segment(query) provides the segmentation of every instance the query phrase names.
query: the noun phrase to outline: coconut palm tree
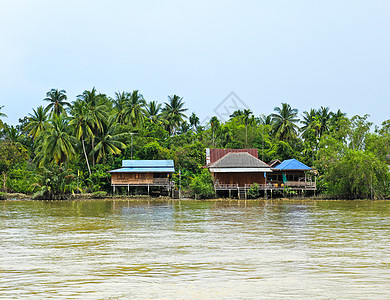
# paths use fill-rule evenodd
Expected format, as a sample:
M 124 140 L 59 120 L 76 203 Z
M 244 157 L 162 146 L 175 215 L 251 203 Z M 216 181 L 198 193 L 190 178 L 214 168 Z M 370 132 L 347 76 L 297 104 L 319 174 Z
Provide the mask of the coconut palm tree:
M 88 139 L 92 140 L 94 135 L 93 131 L 95 119 L 95 117 L 88 108 L 88 104 L 84 101 L 79 99 L 74 101 L 72 106 L 71 113 L 72 117 L 70 119 L 69 125 L 73 128 L 74 132 L 74 136 L 81 141 L 82 146 L 84 155 L 89 173 L 91 176 L 91 171 L 85 145 L 85 141 Z
M 157 123 L 160 118 L 161 104 L 158 104 L 157 101 L 150 101 L 146 106 L 145 110 L 145 114 L 148 119 L 153 123 Z
M 130 123 L 133 127 L 135 127 L 141 124 L 144 118 L 145 111 L 144 108 L 146 104 L 146 103 L 142 94 L 140 94 L 138 90 L 134 90 L 125 101 L 125 117 L 126 121 Z
M 96 90 L 94 86 L 91 91 L 85 90 L 82 94 L 77 96 L 78 100 L 85 102 L 87 111 L 89 116 L 88 117 L 88 122 L 94 134 L 87 136 L 91 138 L 91 144 L 92 142 L 91 148 L 94 149 L 95 145 L 95 136 L 103 131 L 103 122 L 107 117 L 107 107 L 105 101 L 105 95 L 96 92 Z M 92 163 L 95 167 L 95 157 L 96 156 L 92 155 Z
M 66 114 L 65 106 L 70 107 L 70 103 L 66 102 L 67 98 L 66 91 L 64 90 L 52 89 L 46 94 L 46 98 L 44 98 L 44 101 L 47 101 L 51 103 L 46 107 L 45 112 L 46 114 L 49 110 L 50 111 L 50 115 L 54 115 L 52 114 L 58 115 L 62 113 Z
M 121 154 L 121 150 L 126 148 L 126 145 L 122 142 L 119 139 L 129 134 L 130 133 L 118 133 L 119 128 L 119 124 L 116 122 L 115 117 L 109 117 L 106 123 L 103 124 L 103 130 L 97 139 L 99 140 L 97 144 L 92 151 L 92 153 L 97 153 L 97 161 L 98 163 L 101 159 L 106 160 L 108 154 L 117 154 L 117 155 Z
M 49 123 L 47 130 L 43 131 L 39 138 L 40 144 L 36 152 L 40 155 L 37 155 L 37 159 L 41 159 L 40 165 L 53 161 L 57 164 L 65 163 L 76 156 L 74 145 L 77 143 L 77 139 L 72 136 L 69 131 L 68 121 L 68 117 L 63 114 L 57 115 L 55 113 Z
M 325 133 L 329 131 L 329 124 L 332 114 L 330 111 L 329 107 L 325 107 L 321 106 L 321 107 L 317 112 L 318 117 L 319 115 L 320 127 L 320 131 L 319 133 L 320 137 Z
M 5 117 L 9 117 L 4 113 L 3 113 L 0 111 L 0 118 Z M 0 119 L 0 129 L 4 127 L 4 124 L 2 120 Z M 5 107 L 4 106 L 0 106 L 0 110 L 1 110 Z
M 299 122 L 303 124 L 303 125 L 300 129 L 301 133 L 302 131 L 302 136 L 305 140 L 312 136 L 313 124 L 314 121 L 316 116 L 317 116 L 317 113 L 315 109 L 311 109 L 308 113 L 308 111 L 304 111 L 302 116 L 303 118 L 304 119 Z
M 297 136 L 298 126 L 295 124 L 300 121 L 297 117 L 298 113 L 298 109 L 293 109 L 290 105 L 286 103 L 282 103 L 282 107 L 275 107 L 274 109 L 275 113 L 272 114 L 273 129 L 276 137 L 281 140 L 291 140 Z
M 42 133 L 48 126 L 47 121 L 48 117 L 46 113 L 46 110 L 42 107 L 44 106 L 40 106 L 36 109 L 33 109 L 33 114 L 29 113 L 28 122 L 26 129 L 29 131 L 28 136 L 32 137 L 34 141 L 36 140 L 40 133 Z
M 116 120 L 122 125 L 126 124 L 125 123 L 126 107 L 125 103 L 128 101 L 129 97 L 129 93 L 125 92 L 116 92 L 115 94 L 115 98 L 114 100 L 113 98 L 114 108 L 116 112 Z
M 189 109 L 183 108 L 184 105 L 183 98 L 178 96 L 179 95 L 175 95 L 171 96 L 168 96 L 168 102 L 165 102 L 165 107 L 163 108 L 162 113 L 163 117 L 167 120 L 168 127 L 170 134 L 176 134 L 176 130 L 180 125 L 182 121 L 188 117 L 183 113 Z

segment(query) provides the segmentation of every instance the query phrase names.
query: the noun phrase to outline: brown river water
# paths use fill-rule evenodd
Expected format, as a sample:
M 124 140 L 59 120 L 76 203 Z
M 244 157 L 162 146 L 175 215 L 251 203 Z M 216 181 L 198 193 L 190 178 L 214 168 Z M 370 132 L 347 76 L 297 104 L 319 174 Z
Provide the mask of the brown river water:
M 0 299 L 290 299 L 390 299 L 390 201 L 179 201 L 106 201 L 0 201 Z

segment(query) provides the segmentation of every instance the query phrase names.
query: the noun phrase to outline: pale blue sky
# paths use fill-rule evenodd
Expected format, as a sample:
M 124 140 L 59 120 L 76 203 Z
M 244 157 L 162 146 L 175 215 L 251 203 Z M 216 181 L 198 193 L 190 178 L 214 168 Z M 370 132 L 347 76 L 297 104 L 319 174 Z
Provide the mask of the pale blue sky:
M 85 1 L 0 0 L 0 105 L 5 105 L 4 111 L 10 117 L 4 121 L 14 124 L 38 105 L 47 105 L 42 100 L 51 88 L 66 89 L 70 101 L 83 91 L 94 87 L 112 97 L 116 91 L 139 89 L 147 100 L 166 101 L 168 95 L 177 94 L 183 97 L 190 112 L 194 111 L 202 118 L 216 114 L 212 111 L 231 91 L 235 92 L 256 115 L 272 113 L 274 107 L 286 102 L 299 109 L 300 113 L 313 107 L 328 106 L 333 110 L 341 109 L 349 115 L 369 113 L 376 125 L 389 118 L 390 86 L 390 1 L 330 1 L 136 1 Z

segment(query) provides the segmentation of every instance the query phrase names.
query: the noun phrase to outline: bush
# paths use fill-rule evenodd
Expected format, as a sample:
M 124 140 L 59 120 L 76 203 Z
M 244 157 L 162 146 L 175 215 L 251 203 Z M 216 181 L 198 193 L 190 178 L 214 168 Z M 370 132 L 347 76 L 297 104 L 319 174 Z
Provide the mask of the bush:
M 250 198 L 255 199 L 260 197 L 260 192 L 259 187 L 257 183 L 254 183 L 250 188 L 247 193 L 247 196 Z
M 6 200 L 7 198 L 7 194 L 6 193 L 0 192 L 0 200 Z
M 203 169 L 201 173 L 202 174 L 197 175 L 190 184 L 191 192 L 191 193 L 196 199 L 198 195 L 201 198 L 209 198 L 215 195 L 215 193 L 211 176 L 210 172 L 206 169 Z

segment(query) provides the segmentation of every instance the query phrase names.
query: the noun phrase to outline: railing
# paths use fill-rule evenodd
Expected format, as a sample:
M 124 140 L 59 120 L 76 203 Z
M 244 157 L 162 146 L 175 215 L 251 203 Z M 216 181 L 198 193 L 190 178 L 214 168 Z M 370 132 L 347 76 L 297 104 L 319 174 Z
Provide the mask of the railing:
M 112 182 L 112 185 L 121 186 L 125 186 L 129 185 L 131 186 L 137 185 L 148 186 L 146 185 L 154 186 L 152 185 L 161 186 L 169 186 L 173 187 L 175 185 L 174 181 L 171 181 L 167 178 L 151 178 L 149 179 L 130 179 L 132 180 L 127 179 L 123 179 L 119 180 L 117 179 Z
M 257 185 L 259 189 L 263 190 L 268 189 L 284 189 L 285 187 L 296 188 L 304 188 L 315 189 L 316 187 L 316 183 L 314 182 L 303 182 L 293 181 L 289 181 L 285 183 L 270 183 L 264 184 L 258 183 L 246 184 L 243 186 L 239 186 L 239 184 L 225 184 L 215 183 L 213 187 L 217 190 L 232 190 L 245 189 L 249 189 L 256 184 Z

